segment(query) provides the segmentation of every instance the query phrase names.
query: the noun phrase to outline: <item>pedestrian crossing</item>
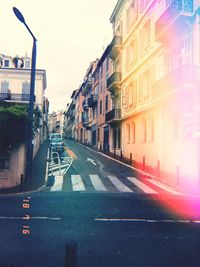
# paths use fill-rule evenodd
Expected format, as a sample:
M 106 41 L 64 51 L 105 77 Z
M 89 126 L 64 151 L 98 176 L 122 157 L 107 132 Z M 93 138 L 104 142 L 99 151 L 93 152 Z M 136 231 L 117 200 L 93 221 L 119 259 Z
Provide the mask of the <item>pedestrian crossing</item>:
M 74 191 L 84 191 L 86 190 L 83 182 L 80 175 L 71 175 L 72 183 L 73 192 Z
M 164 192 L 167 194 L 177 194 L 177 191 L 170 190 L 169 191 L 167 187 L 160 183 L 160 184 L 153 179 L 151 183 L 147 178 L 148 186 L 145 182 L 145 179 L 141 181 L 134 177 L 128 177 L 121 179 L 113 175 L 109 175 L 105 177 L 100 176 L 96 174 L 86 175 L 85 176 L 77 174 L 73 174 L 71 175 L 67 175 L 67 177 L 63 178 L 65 176 L 59 175 L 55 176 L 55 181 L 53 185 L 49 187 L 51 191 L 59 191 L 88 192 L 86 191 L 93 192 L 111 192 L 132 193 L 155 194 L 163 193 Z M 152 186 L 148 185 L 152 183 Z

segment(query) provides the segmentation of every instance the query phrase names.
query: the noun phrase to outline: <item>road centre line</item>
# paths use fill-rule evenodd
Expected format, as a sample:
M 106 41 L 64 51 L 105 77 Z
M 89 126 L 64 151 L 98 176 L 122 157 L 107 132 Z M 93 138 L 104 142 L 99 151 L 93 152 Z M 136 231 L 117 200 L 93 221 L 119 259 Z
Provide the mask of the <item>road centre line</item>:
M 180 219 L 176 220 L 170 219 L 152 219 L 136 218 L 97 218 L 93 219 L 96 221 L 107 222 L 139 222 L 156 223 L 191 223 L 200 224 L 200 220 L 184 220 Z
M 65 148 L 66 151 L 70 157 L 76 160 L 77 159 L 79 158 L 74 154 L 74 152 L 73 151 L 67 148 Z
M 29 217 L 29 220 L 35 219 L 40 220 L 52 220 L 57 221 L 62 219 L 59 217 Z M 0 216 L 0 220 L 27 220 L 27 218 L 25 217 L 14 217 L 4 216 Z

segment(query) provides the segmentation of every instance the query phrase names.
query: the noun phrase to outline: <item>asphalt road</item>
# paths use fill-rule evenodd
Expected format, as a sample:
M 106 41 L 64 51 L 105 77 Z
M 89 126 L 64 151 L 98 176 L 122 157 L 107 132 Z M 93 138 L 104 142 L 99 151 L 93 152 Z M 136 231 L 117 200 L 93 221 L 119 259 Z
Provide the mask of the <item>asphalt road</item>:
M 53 192 L 47 189 L 41 192 L 8 196 L 0 196 L 0 267 L 10 266 L 15 267 L 21 266 L 36 267 L 74 267 L 77 260 L 77 267 L 151 267 L 200 266 L 200 256 L 199 252 L 200 242 L 200 199 L 193 197 L 188 198 L 184 196 L 169 194 L 147 194 L 132 184 L 127 183 L 126 178 L 130 176 L 138 176 L 135 172 L 129 168 L 107 159 L 96 153 L 71 142 L 67 142 L 67 147 L 75 159 L 69 173 L 65 174 L 62 190 Z M 122 192 L 106 180 L 106 176 L 113 176 L 123 183 L 134 190 L 130 192 Z M 88 178 L 90 174 L 100 176 L 107 190 L 102 192 L 95 189 Z M 72 175 L 79 175 L 82 179 L 86 190 L 73 190 L 70 180 Z
M 77 252 L 76 254 L 78 266 L 82 267 L 105 266 L 125 266 L 129 267 L 140 266 L 166 266 L 170 267 L 175 266 L 200 266 L 200 257 L 199 253 L 200 239 L 200 224 L 192 222 L 177 221 L 178 217 L 168 212 L 160 206 L 158 197 L 154 195 L 154 199 L 139 195 L 127 193 L 119 194 L 111 193 L 103 194 L 99 193 L 63 192 L 42 192 L 23 196 L 1 197 L 0 212 L 0 258 L 1 266 L 40 266 L 42 267 L 65 266 L 65 258 L 66 256 L 65 243 L 77 242 Z M 29 203 L 29 209 L 23 208 L 23 203 Z M 22 231 L 29 230 L 29 234 Z M 168 201 L 174 201 L 168 197 Z M 30 220 L 26 219 L 29 214 Z M 69 258 L 73 256 L 72 253 Z

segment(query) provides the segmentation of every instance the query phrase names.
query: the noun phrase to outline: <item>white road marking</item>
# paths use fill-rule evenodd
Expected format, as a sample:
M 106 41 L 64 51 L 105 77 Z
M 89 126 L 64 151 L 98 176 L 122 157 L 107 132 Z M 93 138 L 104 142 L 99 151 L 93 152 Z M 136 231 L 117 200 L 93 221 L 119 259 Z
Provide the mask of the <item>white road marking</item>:
M 63 181 L 63 175 L 57 175 L 59 176 L 55 176 L 55 182 L 53 186 L 51 187 L 50 191 L 62 191 Z
M 0 221 L 1 219 L 4 220 L 28 220 L 24 217 L 16 217 L 4 216 L 0 216 Z M 61 220 L 61 218 L 57 217 L 30 217 L 29 221 L 30 220 L 32 219 L 43 220 Z
M 153 194 L 158 194 L 158 192 L 154 190 L 140 181 L 134 177 L 127 177 L 128 180 L 134 184 L 140 189 L 144 192 L 146 193 Z
M 93 165 L 98 165 L 94 162 L 96 161 L 90 158 L 87 158 L 87 161 L 91 162 Z
M 158 181 L 151 179 L 147 179 L 148 181 L 157 186 L 165 190 L 166 191 L 167 191 L 175 195 L 182 195 L 182 194 L 178 192 L 173 188 L 169 186 L 167 186 L 163 184 Z
M 85 189 L 85 187 L 82 180 L 80 175 L 71 175 L 72 185 L 73 190 L 76 191 L 84 191 Z
M 97 191 L 107 191 L 106 187 L 104 185 L 100 179 L 98 175 L 89 175 L 89 176 L 94 187 Z
M 200 221 L 196 220 L 185 220 L 179 219 L 175 220 L 171 219 L 154 219 L 136 218 L 97 218 L 93 219 L 96 221 L 109 222 L 139 222 L 156 223 L 187 223 L 191 223 L 200 224 Z
M 132 190 L 120 181 L 117 177 L 113 176 L 107 176 L 114 186 L 121 192 L 133 192 Z

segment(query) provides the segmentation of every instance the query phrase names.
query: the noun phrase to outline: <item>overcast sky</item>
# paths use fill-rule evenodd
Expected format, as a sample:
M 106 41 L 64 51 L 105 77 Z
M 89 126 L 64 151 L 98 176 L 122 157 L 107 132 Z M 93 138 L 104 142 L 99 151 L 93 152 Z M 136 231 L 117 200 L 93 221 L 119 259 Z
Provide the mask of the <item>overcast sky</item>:
M 13 6 L 17 7 L 23 15 L 27 23 L 38 40 L 37 45 L 37 59 L 36 68 L 45 69 L 47 74 L 47 89 L 45 94 L 49 98 L 50 104 L 50 110 L 56 111 L 65 108 L 71 94 L 73 90 L 78 88 L 82 81 L 90 62 L 102 56 L 103 50 L 112 39 L 112 26 L 109 21 L 111 15 L 118 0 L 81 0 L 77 1 L 73 0 L 59 0 L 55 1 L 51 0 L 0 0 L 0 23 L 1 27 L 0 48 L 0 53 L 12 56 L 23 56 L 27 53 L 31 57 L 32 45 L 32 39 L 30 35 L 23 24 L 18 21 L 12 10 Z

